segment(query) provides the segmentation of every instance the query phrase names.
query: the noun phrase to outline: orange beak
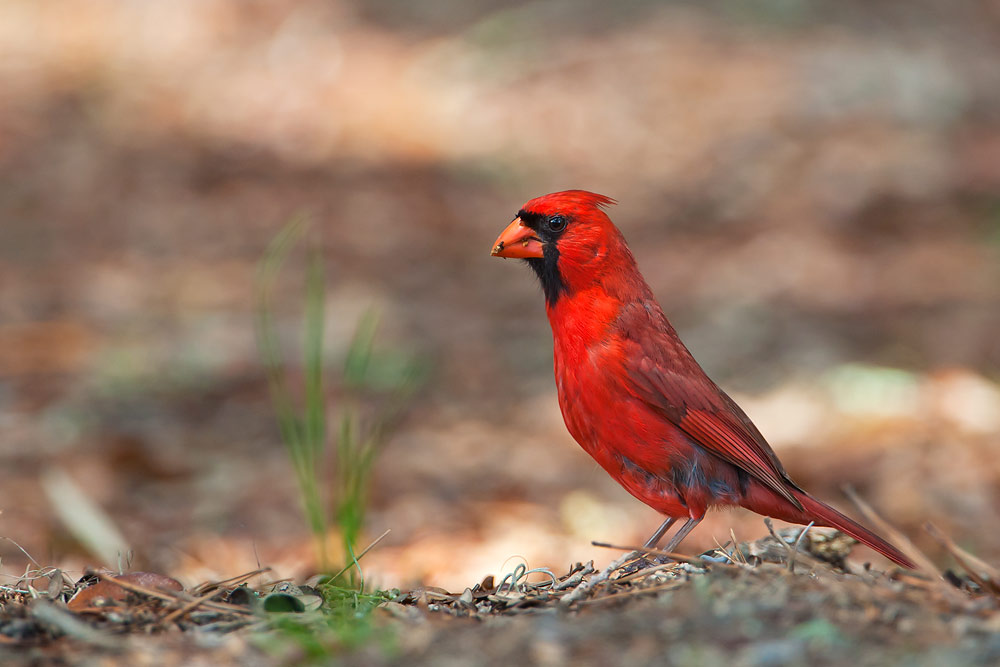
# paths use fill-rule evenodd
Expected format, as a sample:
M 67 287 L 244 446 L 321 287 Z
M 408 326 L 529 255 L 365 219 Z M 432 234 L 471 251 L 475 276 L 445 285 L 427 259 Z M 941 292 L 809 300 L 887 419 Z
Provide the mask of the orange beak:
M 515 218 L 499 236 L 492 250 L 491 255 L 507 258 L 543 258 L 543 244 L 534 234 L 532 230 L 524 225 L 520 218 Z

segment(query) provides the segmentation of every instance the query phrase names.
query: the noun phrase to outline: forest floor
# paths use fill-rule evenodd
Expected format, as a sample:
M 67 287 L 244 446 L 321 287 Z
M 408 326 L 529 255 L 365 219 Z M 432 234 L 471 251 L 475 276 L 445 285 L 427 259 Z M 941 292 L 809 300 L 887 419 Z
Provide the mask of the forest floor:
M 260 571 L 183 592 L 175 581 L 155 575 L 91 576 L 77 584 L 65 581 L 59 571 L 24 580 L 0 596 L 0 656 L 6 664 L 101 664 L 105 659 L 127 664 L 297 664 L 335 660 L 337 664 L 593 665 L 993 665 L 1000 659 L 1000 573 L 951 545 L 967 572 L 917 573 L 892 568 L 885 573 L 847 559 L 853 540 L 828 529 L 783 529 L 759 541 L 666 562 L 627 562 L 607 580 L 582 593 L 576 589 L 596 576 L 592 563 L 572 565 L 566 573 L 516 570 L 502 581 L 490 576 L 458 593 L 434 587 L 387 592 L 364 613 L 337 613 L 314 586 L 264 582 Z

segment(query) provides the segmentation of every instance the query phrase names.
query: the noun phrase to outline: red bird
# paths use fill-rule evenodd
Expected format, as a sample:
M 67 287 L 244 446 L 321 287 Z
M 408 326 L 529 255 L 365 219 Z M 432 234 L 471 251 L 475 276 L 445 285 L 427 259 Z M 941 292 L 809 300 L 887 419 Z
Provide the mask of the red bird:
M 616 202 L 605 196 L 577 189 L 545 195 L 527 202 L 497 240 L 491 255 L 525 259 L 540 279 L 554 340 L 554 369 L 561 412 L 571 436 L 628 492 L 668 518 L 645 545 L 654 548 L 676 519 L 687 519 L 665 548 L 672 552 L 712 507 L 738 506 L 788 522 L 836 527 L 907 569 L 915 566 L 901 551 L 863 526 L 806 493 L 791 480 L 768 443 L 738 405 L 708 377 L 679 338 L 643 278 L 621 233 L 601 208 Z

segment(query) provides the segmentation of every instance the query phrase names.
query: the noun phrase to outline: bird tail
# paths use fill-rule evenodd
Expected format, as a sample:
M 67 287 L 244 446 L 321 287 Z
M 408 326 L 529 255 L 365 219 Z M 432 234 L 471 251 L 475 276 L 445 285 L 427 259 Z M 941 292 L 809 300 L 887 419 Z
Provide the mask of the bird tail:
M 823 525 L 835 528 L 847 534 L 876 551 L 900 566 L 911 569 L 916 569 L 915 564 L 897 548 L 868 529 L 833 508 L 805 493 L 796 489 L 792 493 L 804 508 L 806 514 L 818 525 Z

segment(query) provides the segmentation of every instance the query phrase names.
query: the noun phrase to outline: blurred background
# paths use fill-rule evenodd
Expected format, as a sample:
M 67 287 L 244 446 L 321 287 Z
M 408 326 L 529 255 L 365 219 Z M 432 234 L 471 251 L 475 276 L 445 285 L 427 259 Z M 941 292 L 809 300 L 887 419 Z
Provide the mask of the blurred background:
M 76 571 L 101 560 L 80 538 L 72 508 L 93 504 L 111 525 L 96 525 L 133 549 L 132 567 L 171 573 L 189 584 L 271 565 L 280 576 L 306 577 L 317 568 L 291 468 L 279 435 L 254 334 L 255 269 L 270 240 L 293 216 L 307 214 L 326 263 L 327 346 L 332 385 L 357 322 L 371 308 L 379 315 L 376 349 L 421 360 L 426 378 L 376 457 L 364 542 L 392 531 L 365 559 L 369 581 L 383 586 L 436 585 L 457 590 L 521 562 L 562 572 L 575 560 L 609 562 L 617 553 L 590 546 L 593 539 L 634 545 L 649 536 L 661 518 L 617 487 L 573 442 L 560 421 L 552 378 L 551 338 L 539 289 L 527 267 L 489 257 L 492 242 L 525 200 L 549 191 L 584 187 L 620 200 L 612 210 L 654 291 L 696 357 L 752 416 L 800 485 L 852 513 L 840 486 L 850 484 L 934 557 L 943 553 L 921 528 L 929 520 L 986 560 L 1000 557 L 1000 1 L 711 0 L 704 2 L 286 1 L 188 0 L 161 2 L 4 0 L 0 5 L 0 537 L 0 573 L 17 576 L 35 561 Z M 278 282 L 275 315 L 290 364 L 300 358 L 304 263 L 295 255 Z M 689 552 L 766 533 L 760 518 L 741 512 L 713 513 L 684 545 Z M 341 408 L 331 386 L 329 413 Z

